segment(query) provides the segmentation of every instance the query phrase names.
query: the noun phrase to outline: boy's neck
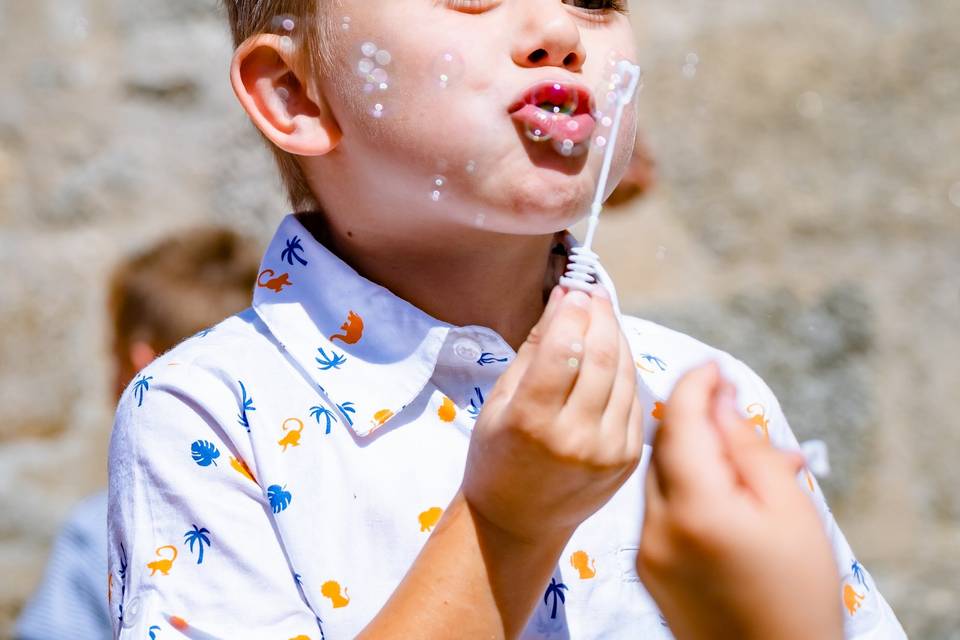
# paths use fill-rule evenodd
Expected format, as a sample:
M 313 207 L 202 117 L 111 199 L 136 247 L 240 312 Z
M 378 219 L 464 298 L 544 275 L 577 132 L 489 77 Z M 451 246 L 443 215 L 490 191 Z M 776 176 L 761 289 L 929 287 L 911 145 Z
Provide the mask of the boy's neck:
M 439 320 L 458 326 L 477 325 L 493 329 L 516 351 L 542 314 L 549 291 L 543 291 L 548 274 L 550 249 L 554 241 L 554 234 L 521 236 L 491 233 L 465 234 L 459 238 L 423 238 L 419 245 L 408 239 L 401 241 L 355 232 L 341 234 L 318 213 L 301 214 L 297 217 L 315 239 L 364 277 L 388 289 L 399 297 Z

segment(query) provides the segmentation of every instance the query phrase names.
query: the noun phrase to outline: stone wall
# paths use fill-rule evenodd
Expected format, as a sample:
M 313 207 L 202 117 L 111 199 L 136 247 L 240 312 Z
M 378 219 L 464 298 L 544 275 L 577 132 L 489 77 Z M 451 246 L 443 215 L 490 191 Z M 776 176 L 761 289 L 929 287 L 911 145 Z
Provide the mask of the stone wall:
M 840 524 L 915 638 L 960 638 L 960 464 L 960 421 L 956 413 L 960 380 L 960 155 L 960 76 L 954 0 L 865 0 L 719 3 L 700 0 L 648 3 L 633 1 L 633 12 L 643 53 L 642 127 L 659 163 L 659 187 L 646 202 L 605 213 L 597 248 L 615 278 L 626 310 L 669 324 L 736 354 L 769 380 L 800 438 L 821 437 L 830 442 L 835 474 L 824 482 Z M 285 209 L 269 157 L 233 99 L 226 74 L 230 51 L 225 28 L 212 0 L 0 0 L 0 221 L 0 407 L 0 571 L 0 639 L 39 578 L 50 542 L 70 505 L 105 482 L 104 452 L 112 416 L 106 353 L 103 280 L 115 260 L 175 229 L 202 221 L 228 224 L 266 241 Z

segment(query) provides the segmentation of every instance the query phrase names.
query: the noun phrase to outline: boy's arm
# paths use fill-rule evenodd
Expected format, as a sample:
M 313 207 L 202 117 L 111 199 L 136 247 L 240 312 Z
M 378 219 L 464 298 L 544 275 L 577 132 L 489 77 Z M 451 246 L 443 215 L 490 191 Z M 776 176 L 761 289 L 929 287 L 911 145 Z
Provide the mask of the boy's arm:
M 236 399 L 225 383 L 210 373 L 186 364 L 168 368 L 157 362 L 144 373 L 149 385 L 127 390 L 119 403 L 110 445 L 109 462 L 108 548 L 109 578 L 104 576 L 103 590 L 109 592 L 114 638 L 176 638 L 319 637 L 317 619 L 304 601 L 274 529 L 270 507 L 264 493 L 272 480 L 258 477 L 256 467 L 244 467 L 239 447 L 245 434 L 235 420 Z M 229 432 L 239 431 L 235 441 Z
M 860 564 L 833 516 L 815 479 L 806 471 L 801 473 L 800 484 L 810 493 L 823 521 L 834 552 L 841 578 L 836 594 L 843 604 L 845 638 L 852 639 L 899 640 L 907 637 L 894 612 L 880 593 L 868 571 Z M 773 445 L 783 450 L 799 450 L 798 440 L 789 425 L 775 396 L 768 386 L 755 372 L 742 362 L 736 361 L 739 375 L 731 376 L 737 385 L 740 409 L 758 401 L 765 408 L 770 440 Z
M 403 580 L 380 612 L 358 637 L 365 638 L 513 638 L 519 636 L 553 571 L 569 536 L 565 535 L 533 541 L 521 541 L 498 529 L 473 510 L 462 494 L 458 492 Z

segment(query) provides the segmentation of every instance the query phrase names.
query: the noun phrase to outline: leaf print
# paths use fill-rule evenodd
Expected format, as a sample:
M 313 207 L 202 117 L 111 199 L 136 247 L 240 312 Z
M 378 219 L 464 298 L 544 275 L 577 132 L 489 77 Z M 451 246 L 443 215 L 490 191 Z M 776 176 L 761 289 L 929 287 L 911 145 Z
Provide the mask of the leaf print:
M 122 628 L 123 620 L 123 605 L 125 597 L 126 574 L 127 568 L 127 557 L 125 551 L 124 545 L 120 542 L 120 550 L 119 559 L 120 565 L 119 572 L 121 583 L 121 591 L 118 612 L 118 621 Z
M 275 484 L 269 486 L 267 491 L 269 502 L 274 513 L 278 513 L 286 509 L 292 501 L 292 496 L 290 492 L 284 490 L 286 487 Z
M 209 530 L 205 528 L 201 528 L 194 524 L 192 524 L 193 529 L 188 531 L 184 535 L 185 539 L 184 544 L 188 544 L 190 552 L 193 553 L 195 544 L 199 542 L 199 550 L 197 564 L 202 564 L 204 552 L 204 544 L 210 546 Z
M 495 362 L 504 362 L 509 361 L 507 357 L 500 358 L 496 358 L 493 353 L 487 352 L 483 352 L 476 362 L 482 366 L 487 364 L 491 364 Z
M 310 415 L 315 418 L 317 424 L 319 424 L 321 415 L 325 418 L 325 434 L 330 434 L 332 422 L 337 420 L 336 415 L 327 408 L 318 405 L 310 407 Z
M 346 361 L 346 356 L 339 354 L 331 349 L 331 354 L 329 357 L 323 348 L 318 348 L 318 351 L 322 357 L 314 359 L 319 363 L 319 369 L 325 371 L 331 369 L 339 369 L 342 364 Z
M 191 444 L 191 451 L 193 460 L 200 466 L 208 466 L 212 463 L 214 466 L 218 466 L 214 460 L 220 456 L 220 452 L 214 444 L 205 440 L 197 440 Z
M 159 632 L 162 628 L 157 625 L 151 625 L 148 630 L 150 640 L 157 640 L 156 632 Z
M 294 235 L 292 239 L 286 239 L 286 247 L 281 253 L 281 261 L 285 260 L 292 266 L 294 263 L 295 258 L 301 265 L 305 266 L 309 263 L 299 255 L 298 252 L 303 252 L 304 250 L 298 235 Z
M 232 457 L 231 455 L 230 460 L 231 467 L 255 483 L 257 482 L 245 461 L 241 459 Z
M 337 404 L 338 409 L 342 412 L 344 416 L 347 420 L 350 426 L 352 426 L 353 422 L 350 414 L 356 413 L 356 410 L 352 401 L 348 401 L 341 404 Z
M 248 396 L 243 382 L 238 380 L 241 388 L 242 396 L 240 408 L 240 412 L 238 415 L 238 420 L 240 425 L 245 427 L 248 432 L 250 431 L 250 426 L 247 414 L 248 411 L 254 411 L 257 409 L 253 405 L 253 398 Z
M 484 402 L 484 399 L 481 391 L 479 387 L 474 387 L 474 391 L 477 398 L 477 402 L 473 399 L 470 400 L 470 406 L 467 410 L 473 419 L 477 418 Z
M 450 398 L 446 396 L 443 396 L 442 404 L 438 409 L 438 417 L 445 422 L 450 422 L 454 420 L 456 416 L 456 407 Z
M 149 381 L 153 379 L 153 377 L 140 374 L 134 384 L 134 388 L 133 390 L 138 399 L 138 407 L 142 406 L 144 392 L 149 390 Z

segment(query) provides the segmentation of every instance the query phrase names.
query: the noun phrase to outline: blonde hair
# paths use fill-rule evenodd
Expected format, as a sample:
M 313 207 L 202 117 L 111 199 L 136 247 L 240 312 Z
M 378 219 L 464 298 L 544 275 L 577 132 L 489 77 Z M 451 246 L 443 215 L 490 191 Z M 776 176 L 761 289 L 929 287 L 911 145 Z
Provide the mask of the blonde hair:
M 221 0 L 226 9 L 235 48 L 248 38 L 259 33 L 281 33 L 290 37 L 295 44 L 297 65 L 295 71 L 300 78 L 316 78 L 327 71 L 330 54 L 331 28 L 332 22 L 329 18 L 332 7 L 338 0 Z M 263 136 L 273 154 L 291 206 L 294 211 L 319 211 L 321 207 L 309 186 L 302 168 L 295 156 L 277 147 Z M 289 19 L 293 21 L 294 29 L 288 31 L 284 22 Z

